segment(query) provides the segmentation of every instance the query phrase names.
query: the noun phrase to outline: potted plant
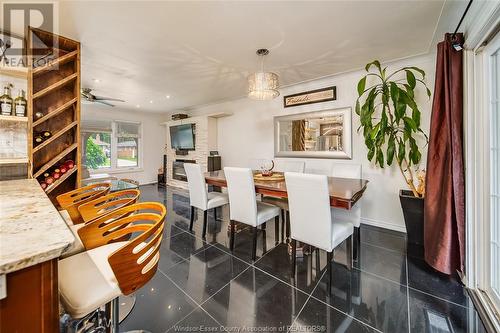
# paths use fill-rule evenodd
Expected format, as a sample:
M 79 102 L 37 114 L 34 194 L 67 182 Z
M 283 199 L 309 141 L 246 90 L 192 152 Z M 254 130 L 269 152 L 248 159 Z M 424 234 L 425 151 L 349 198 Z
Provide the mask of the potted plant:
M 427 145 L 428 137 L 421 128 L 421 113 L 415 100 L 415 91 L 419 86 L 425 89 L 430 99 L 431 93 L 425 82 L 425 73 L 422 69 L 415 67 L 404 67 L 391 73 L 387 73 L 387 67 L 382 68 L 379 61 L 376 60 L 366 65 L 365 69 L 368 73 L 358 82 L 357 89 L 359 96 L 356 102 L 355 110 L 360 119 L 361 124 L 357 131 L 362 131 L 368 151 L 367 158 L 383 168 L 396 163 L 410 190 L 401 190 L 399 194 L 407 232 L 408 242 L 419 246 L 423 246 L 423 200 L 425 188 L 425 172 L 419 169 L 422 153 L 417 139 L 423 138 L 423 142 Z

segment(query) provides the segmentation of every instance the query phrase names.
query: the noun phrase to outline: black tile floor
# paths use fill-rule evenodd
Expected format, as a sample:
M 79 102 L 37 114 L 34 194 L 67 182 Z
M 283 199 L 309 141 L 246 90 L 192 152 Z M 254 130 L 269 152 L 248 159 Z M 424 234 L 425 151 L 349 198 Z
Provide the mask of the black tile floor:
M 361 229 L 361 245 L 359 259 L 350 272 L 345 266 L 345 252 L 342 245 L 335 251 L 332 293 L 328 294 L 326 284 L 326 253 L 318 250 L 298 260 L 296 277 L 291 276 L 287 245 L 280 241 L 276 243 L 274 221 L 269 222 L 266 230 L 259 233 L 257 261 L 251 262 L 251 233 L 244 227 L 236 234 L 234 254 L 230 252 L 227 232 L 228 208 L 222 210 L 223 220 L 217 222 L 210 213 L 206 240 L 201 239 L 201 212 L 197 213 L 193 232 L 188 232 L 190 208 L 188 193 L 174 188 L 158 189 L 156 185 L 141 186 L 141 201 L 161 201 L 167 206 L 168 212 L 158 271 L 151 281 L 136 293 L 137 299 L 134 309 L 120 325 L 120 331 L 144 330 L 152 332 L 243 332 L 441 332 L 486 332 L 465 289 L 455 280 L 436 273 L 420 259 L 407 256 L 405 235 L 401 233 L 363 225 Z

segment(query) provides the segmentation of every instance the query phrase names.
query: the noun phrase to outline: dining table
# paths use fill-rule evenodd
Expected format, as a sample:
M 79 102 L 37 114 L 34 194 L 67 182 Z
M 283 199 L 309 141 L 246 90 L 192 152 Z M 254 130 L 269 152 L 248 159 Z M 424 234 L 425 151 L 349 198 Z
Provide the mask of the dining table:
M 362 196 L 366 188 L 369 181 L 362 179 L 343 178 L 337 177 L 328 177 L 328 182 L 330 198 L 330 203 L 331 207 L 351 210 L 356 203 Z M 269 180 L 264 177 L 260 176 L 259 171 L 254 171 L 254 175 L 259 175 L 254 181 L 256 193 L 268 196 L 283 198 L 288 198 L 284 177 L 270 177 Z M 227 182 L 223 170 L 205 172 L 204 176 L 207 184 L 220 187 L 227 187 Z M 283 173 L 275 172 L 274 175 L 283 175 Z
M 91 184 L 100 183 L 110 183 L 110 191 L 111 193 L 123 190 L 136 189 L 139 187 L 138 185 L 124 180 L 118 179 L 111 179 L 109 178 L 105 179 L 101 179 L 98 178 L 94 179 L 90 179 L 82 180 L 82 186 L 91 185 Z

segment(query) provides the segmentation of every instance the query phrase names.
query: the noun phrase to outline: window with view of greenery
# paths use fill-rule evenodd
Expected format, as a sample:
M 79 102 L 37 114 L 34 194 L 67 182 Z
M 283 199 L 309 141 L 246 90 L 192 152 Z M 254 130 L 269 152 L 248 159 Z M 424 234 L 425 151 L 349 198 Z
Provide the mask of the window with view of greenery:
M 88 138 L 86 142 L 85 157 L 85 161 L 87 168 L 91 169 L 110 168 L 111 166 L 111 137 L 110 133 L 92 133 Z
M 140 163 L 139 157 L 140 131 L 140 123 L 104 121 L 97 121 L 93 121 L 83 122 L 82 137 L 84 145 L 82 153 L 82 162 L 90 170 L 139 167 Z

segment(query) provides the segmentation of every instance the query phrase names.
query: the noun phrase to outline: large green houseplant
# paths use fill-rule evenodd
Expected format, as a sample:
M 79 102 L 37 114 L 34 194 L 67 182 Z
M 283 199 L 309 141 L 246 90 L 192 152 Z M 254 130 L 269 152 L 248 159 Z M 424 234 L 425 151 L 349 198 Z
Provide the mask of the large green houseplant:
M 406 224 L 409 241 L 421 242 L 423 226 L 423 216 L 423 199 L 424 193 L 423 176 L 418 167 L 422 157 L 421 144 L 427 144 L 428 139 L 421 127 L 421 113 L 415 98 L 416 89 L 423 88 L 430 99 L 431 93 L 425 82 L 425 72 L 417 67 L 404 67 L 391 73 L 387 73 L 387 67 L 382 68 L 380 62 L 376 60 L 366 65 L 365 69 L 368 73 L 357 84 L 358 97 L 355 110 L 360 119 L 360 126 L 358 131 L 362 131 L 368 151 L 367 158 L 383 168 L 396 163 L 411 192 L 400 190 L 400 197 Z M 409 233 L 418 226 L 417 235 L 414 237 Z M 416 209 L 420 211 L 418 216 L 410 216 Z

